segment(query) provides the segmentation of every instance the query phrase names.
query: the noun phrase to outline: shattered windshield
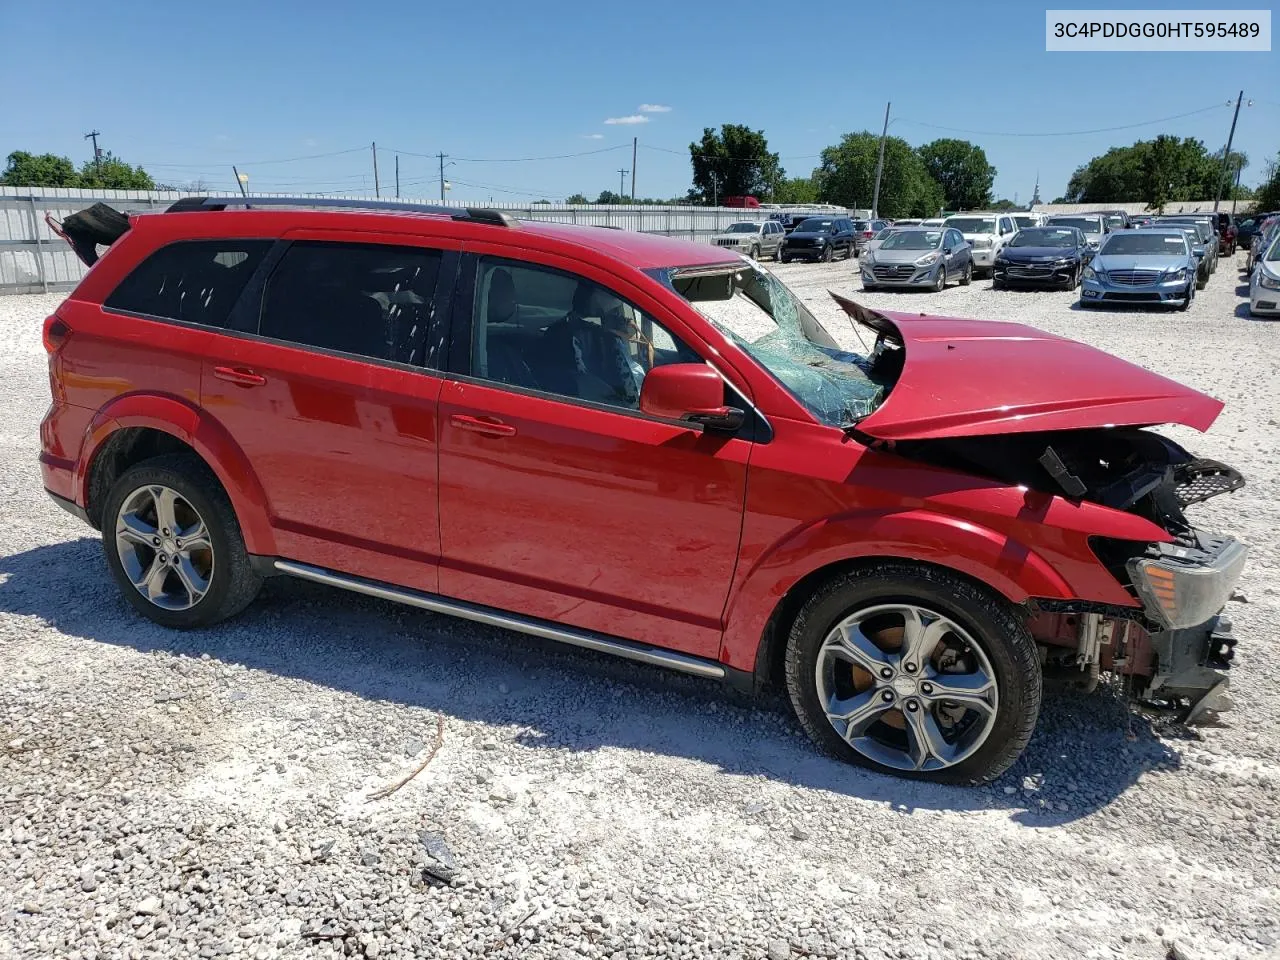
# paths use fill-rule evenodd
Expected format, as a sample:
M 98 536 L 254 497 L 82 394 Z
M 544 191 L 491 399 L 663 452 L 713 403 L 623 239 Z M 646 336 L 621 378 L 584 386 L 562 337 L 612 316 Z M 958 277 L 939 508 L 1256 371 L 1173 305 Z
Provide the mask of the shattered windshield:
M 843 350 L 807 308 L 781 281 L 760 267 L 743 262 L 740 266 L 715 265 L 710 267 L 657 269 L 649 272 L 685 299 L 730 341 L 746 352 L 797 397 L 822 423 L 846 428 L 869 414 L 881 404 L 892 381 L 872 373 L 873 362 L 860 354 Z

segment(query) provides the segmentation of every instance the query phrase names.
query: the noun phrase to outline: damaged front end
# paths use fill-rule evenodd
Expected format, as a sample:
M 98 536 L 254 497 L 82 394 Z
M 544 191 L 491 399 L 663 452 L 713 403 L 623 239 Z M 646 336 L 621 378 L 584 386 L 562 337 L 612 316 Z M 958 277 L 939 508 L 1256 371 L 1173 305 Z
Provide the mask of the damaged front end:
M 1120 677 L 1131 697 L 1191 723 L 1230 708 L 1227 677 L 1236 644 L 1230 622 L 1221 614 L 1240 578 L 1249 549 L 1244 543 L 1195 528 L 1185 514 L 1188 506 L 1243 487 L 1245 478 L 1226 464 L 1195 457 L 1167 438 L 1139 428 L 1097 428 L 1069 431 L 899 442 L 894 449 L 900 454 L 1078 500 L 1086 500 L 1142 516 L 1169 533 L 1171 542 L 1157 544 L 1092 537 L 1092 551 L 1140 605 L 1106 606 L 1083 601 L 1033 600 L 1029 627 L 1039 643 L 1046 676 L 1069 679 L 1091 690 L 1104 672 Z

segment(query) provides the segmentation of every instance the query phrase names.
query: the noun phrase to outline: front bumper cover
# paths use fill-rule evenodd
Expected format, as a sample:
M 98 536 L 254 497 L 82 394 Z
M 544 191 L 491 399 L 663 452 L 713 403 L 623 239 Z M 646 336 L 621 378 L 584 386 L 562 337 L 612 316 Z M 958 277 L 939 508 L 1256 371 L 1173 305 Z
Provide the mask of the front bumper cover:
M 1161 631 L 1150 636 L 1159 667 L 1144 695 L 1146 699 L 1187 704 L 1181 712 L 1182 721 L 1190 723 L 1205 718 L 1206 714 L 1224 712 L 1234 707 L 1228 695 L 1229 683 L 1228 672 L 1234 660 L 1236 643 L 1231 621 L 1218 614 L 1205 623 L 1191 628 Z

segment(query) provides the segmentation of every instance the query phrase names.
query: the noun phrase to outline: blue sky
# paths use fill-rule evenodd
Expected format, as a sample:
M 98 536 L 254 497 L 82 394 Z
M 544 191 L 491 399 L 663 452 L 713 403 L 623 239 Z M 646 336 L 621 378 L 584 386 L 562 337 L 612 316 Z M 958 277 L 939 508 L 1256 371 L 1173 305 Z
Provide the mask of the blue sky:
M 763 130 L 791 175 L 809 173 L 821 150 L 847 132 L 880 129 L 886 100 L 893 101 L 891 132 L 916 145 L 944 135 L 978 142 L 997 168 L 996 195 L 1028 201 L 1038 172 L 1044 201 L 1059 195 L 1074 168 L 1109 147 L 1162 133 L 1198 137 L 1220 150 L 1232 118 L 1225 101 L 1243 87 L 1255 106 L 1242 109 L 1235 145 L 1251 157 L 1242 180 L 1253 184 L 1280 147 L 1280 74 L 1275 53 L 1046 53 L 1043 6 L 1027 3 L 836 3 L 805 7 L 773 2 L 510 2 L 429 3 L 392 0 L 355 5 L 332 0 L 200 3 L 59 2 L 4 5 L 5 48 L 0 81 L 8 94 L 0 128 L 0 156 L 16 148 L 89 158 L 84 132 L 99 129 L 101 145 L 170 183 L 203 179 L 213 189 L 233 189 L 232 163 L 249 174 L 251 188 L 307 191 L 372 190 L 371 141 L 377 141 L 384 192 L 390 192 L 397 150 L 404 196 L 438 194 L 437 151 L 458 159 L 446 170 L 452 200 L 517 201 L 619 189 L 619 168 L 631 169 L 631 137 L 639 137 L 637 194 L 669 197 L 689 186 L 688 144 L 706 127 L 732 121 Z M 1026 134 L 1111 127 L 1199 111 L 1190 117 L 1106 133 L 1039 137 Z M 563 158 L 521 162 L 475 162 L 550 156 Z

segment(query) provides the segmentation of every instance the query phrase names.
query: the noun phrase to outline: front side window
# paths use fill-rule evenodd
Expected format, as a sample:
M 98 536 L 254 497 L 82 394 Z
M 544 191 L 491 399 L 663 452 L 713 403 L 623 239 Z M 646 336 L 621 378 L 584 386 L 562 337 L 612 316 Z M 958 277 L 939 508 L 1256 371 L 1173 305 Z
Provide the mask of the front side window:
M 224 327 L 233 305 L 272 244 L 269 240 L 231 240 L 183 241 L 170 244 L 153 253 L 129 274 L 104 301 L 104 308 L 214 327 Z
M 648 272 L 684 298 L 730 342 L 744 351 L 786 388 L 822 423 L 846 428 L 874 411 L 882 402 L 892 382 L 870 358 L 843 349 L 792 292 L 780 280 L 756 265 L 698 267 L 694 268 L 662 268 Z
M 424 365 L 436 283 L 442 260 L 442 252 L 418 247 L 305 241 L 293 243 L 270 278 L 264 294 L 259 333 L 263 336 L 320 349 L 339 351 L 369 358 Z
M 483 258 L 477 271 L 472 326 L 470 374 L 481 379 L 637 411 L 643 378 L 654 366 L 682 362 L 702 362 L 699 356 L 648 315 L 603 286 L 585 278 L 548 267 L 497 258 Z

